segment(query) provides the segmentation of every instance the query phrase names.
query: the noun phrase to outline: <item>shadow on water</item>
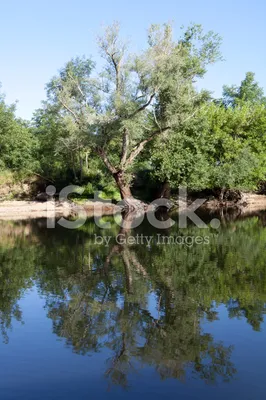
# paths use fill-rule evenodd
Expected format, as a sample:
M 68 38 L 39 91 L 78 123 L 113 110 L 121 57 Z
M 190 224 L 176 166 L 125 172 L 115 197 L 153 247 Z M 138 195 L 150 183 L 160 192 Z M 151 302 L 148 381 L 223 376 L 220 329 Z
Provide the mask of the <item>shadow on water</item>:
M 265 213 L 258 213 L 252 217 L 235 219 L 228 215 L 223 217 L 221 229 L 215 230 L 209 226 L 203 230 L 192 225 L 180 230 L 177 223 L 163 233 L 151 227 L 147 222 L 134 229 L 121 230 L 111 217 L 103 217 L 104 222 L 111 222 L 111 229 L 101 229 L 91 220 L 78 230 L 73 231 L 59 228 L 47 230 L 45 220 L 16 223 L 1 222 L 0 266 L 0 322 L 3 341 L 8 344 L 8 335 L 13 319 L 23 323 L 23 315 L 18 302 L 26 290 L 35 285 L 40 295 L 45 298 L 45 308 L 47 316 L 52 322 L 53 332 L 78 354 L 85 355 L 108 349 L 105 376 L 110 383 L 128 387 L 128 375 L 145 366 L 153 367 L 162 379 L 171 378 L 185 380 L 189 374 L 211 383 L 231 380 L 237 371 L 231 360 L 233 347 L 215 341 L 213 336 L 202 328 L 203 319 L 212 322 L 219 318 L 216 306 L 225 304 L 229 318 L 244 318 L 253 329 L 259 331 L 265 313 L 266 295 L 266 275 L 265 248 L 266 244 Z M 168 237 L 207 237 L 206 243 L 166 241 L 164 245 L 158 242 L 158 233 Z M 110 237 L 109 245 L 99 244 L 103 236 Z M 207 225 L 214 215 L 204 215 Z M 145 236 L 154 238 L 147 242 Z

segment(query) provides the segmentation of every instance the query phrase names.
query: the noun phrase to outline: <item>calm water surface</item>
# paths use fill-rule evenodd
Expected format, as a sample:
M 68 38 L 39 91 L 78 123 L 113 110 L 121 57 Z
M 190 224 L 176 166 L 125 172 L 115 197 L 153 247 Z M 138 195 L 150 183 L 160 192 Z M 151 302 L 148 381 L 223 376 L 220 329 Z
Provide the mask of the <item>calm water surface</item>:
M 155 238 L 150 244 L 119 244 L 115 241 L 120 229 L 109 217 L 104 219 L 111 224 L 109 229 L 100 229 L 90 220 L 80 230 L 47 229 L 45 220 L 0 223 L 0 398 L 5 400 L 14 399 L 133 399 L 140 398 L 153 399 L 226 399 L 261 400 L 266 398 L 266 326 L 265 321 L 266 299 L 266 214 L 262 212 L 248 218 L 223 219 L 221 229 L 199 229 L 194 226 L 179 231 L 177 224 L 165 232 L 156 231 L 144 223 L 124 236 L 138 237 L 142 235 Z M 158 233 L 172 237 L 202 237 L 205 243 L 197 244 L 190 241 L 186 244 L 158 244 Z M 95 234 L 98 238 L 104 235 L 110 236 L 109 247 L 95 243 Z

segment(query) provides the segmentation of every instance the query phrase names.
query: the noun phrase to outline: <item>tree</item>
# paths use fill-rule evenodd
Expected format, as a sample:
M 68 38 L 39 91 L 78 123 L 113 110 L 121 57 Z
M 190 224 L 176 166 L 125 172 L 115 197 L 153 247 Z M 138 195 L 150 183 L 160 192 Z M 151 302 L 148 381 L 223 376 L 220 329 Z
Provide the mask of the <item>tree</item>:
M 148 47 L 139 55 L 128 54 L 127 47 L 119 38 L 119 27 L 116 23 L 106 29 L 104 36 L 99 38 L 99 47 L 106 64 L 104 70 L 93 75 L 94 63 L 86 58 L 72 59 L 47 86 L 49 103 L 60 106 L 62 118 L 77 127 L 79 132 L 86 133 L 90 147 L 101 159 L 118 186 L 122 198 L 129 209 L 137 207 L 141 204 L 133 198 L 130 187 L 134 162 L 146 145 L 158 136 L 167 135 L 177 131 L 181 124 L 195 115 L 200 101 L 204 94 L 196 92 L 193 83 L 196 78 L 204 75 L 207 65 L 214 62 L 220 58 L 219 47 L 221 38 L 211 32 L 204 34 L 200 25 L 189 26 L 179 41 L 174 41 L 170 25 L 159 26 L 152 25 L 148 33 Z
M 71 126 L 70 127 L 61 119 L 58 107 L 45 104 L 43 108 L 36 111 L 33 118 L 33 131 L 39 142 L 39 147 L 38 158 L 40 161 L 41 173 L 50 178 L 54 179 L 58 182 L 81 181 L 83 173 L 83 168 L 86 163 L 86 155 L 90 153 L 86 145 L 86 137 Z
M 205 116 L 209 124 L 209 136 L 212 143 L 211 160 L 211 167 L 209 171 L 209 188 L 221 188 L 221 199 L 225 189 L 253 190 L 257 188 L 258 183 L 263 179 L 266 173 L 265 164 L 265 153 L 263 149 L 266 137 L 265 132 L 265 123 L 266 111 L 264 105 L 248 103 L 243 103 L 241 107 L 232 107 L 226 108 L 212 104 L 211 106 L 207 108 Z
M 185 186 L 192 190 L 221 189 L 221 194 L 225 189 L 252 190 L 257 188 L 259 182 L 263 180 L 266 174 L 265 162 L 266 128 L 266 108 L 260 104 L 245 103 L 240 107 L 224 107 L 213 102 L 206 102 L 194 118 L 188 121 L 173 135 L 163 138 L 158 138 L 150 149 L 150 159 L 153 166 L 152 174 L 162 182 L 167 180 L 174 189 L 180 186 Z M 170 153 L 171 157 L 164 157 L 165 153 Z
M 34 156 L 38 145 L 37 142 L 31 133 L 26 123 L 20 120 L 15 117 L 15 105 L 7 106 L 4 100 L 4 97 L 0 95 L 0 169 L 20 170 L 33 169 L 37 168 L 38 163 Z
M 223 102 L 226 106 L 230 106 L 235 107 L 235 106 L 243 104 L 243 102 L 258 103 L 266 105 L 266 98 L 263 90 L 255 80 L 255 74 L 252 72 L 247 72 L 245 78 L 241 83 L 239 87 L 235 85 L 231 86 L 223 86 Z
M 204 112 L 199 112 L 197 116 L 183 124 L 176 133 L 165 138 L 158 138 L 150 148 L 150 158 L 152 166 L 151 175 L 161 182 L 168 182 L 172 189 L 174 190 L 181 186 L 185 186 L 193 190 L 198 190 L 208 188 L 210 181 L 210 172 L 212 168 L 212 161 L 213 143 L 210 137 L 208 120 Z M 170 154 L 170 157 L 165 157 L 165 154 Z
M 102 196 L 119 200 L 120 196 L 115 185 L 106 170 L 103 166 L 101 160 L 92 150 L 88 142 L 89 138 L 86 132 L 78 130 L 76 125 L 70 124 L 68 119 L 62 119 L 59 108 L 48 104 L 44 103 L 43 108 L 36 110 L 33 117 L 31 129 L 38 141 L 38 150 L 36 157 L 40 164 L 40 174 L 48 179 L 54 181 L 59 192 L 62 188 L 71 183 L 82 185 L 84 190 L 82 195 L 86 196 L 93 196 L 95 191 L 100 191 Z

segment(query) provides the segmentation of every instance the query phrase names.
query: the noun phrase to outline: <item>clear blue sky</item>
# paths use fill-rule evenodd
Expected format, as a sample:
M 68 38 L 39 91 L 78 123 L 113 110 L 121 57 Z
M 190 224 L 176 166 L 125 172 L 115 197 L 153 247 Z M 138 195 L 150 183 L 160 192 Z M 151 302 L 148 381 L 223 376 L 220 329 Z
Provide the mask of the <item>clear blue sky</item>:
M 220 96 L 223 84 L 238 84 L 243 78 L 246 71 L 254 71 L 259 82 L 266 92 L 266 48 L 265 44 L 266 34 L 266 0 L 192 0 L 188 1 L 172 0 L 133 0 L 103 0 L 99 1 L 79 0 L 2 0 L 0 8 L 0 81 L 8 103 L 18 100 L 17 115 L 26 118 L 30 118 L 34 110 L 40 106 L 41 100 L 45 99 L 45 85 L 61 66 L 72 57 L 78 55 L 98 55 L 94 40 L 102 25 L 117 20 L 121 22 L 124 34 L 139 48 L 144 47 L 146 30 L 149 24 L 173 21 L 177 37 L 180 25 L 186 25 L 192 22 L 201 23 L 206 30 L 214 30 L 223 37 L 222 51 L 225 61 L 211 67 L 205 79 L 199 86 L 213 91 L 216 96 Z

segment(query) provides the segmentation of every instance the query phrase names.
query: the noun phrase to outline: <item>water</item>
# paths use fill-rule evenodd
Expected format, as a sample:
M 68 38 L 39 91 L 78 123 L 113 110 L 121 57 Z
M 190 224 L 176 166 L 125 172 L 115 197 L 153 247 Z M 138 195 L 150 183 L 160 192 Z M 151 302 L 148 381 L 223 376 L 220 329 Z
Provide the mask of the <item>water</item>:
M 146 223 L 121 237 L 126 243 L 116 243 L 120 228 L 108 217 L 104 219 L 111 223 L 111 229 L 100 229 L 91 221 L 77 231 L 59 228 L 46 230 L 46 221 L 0 222 L 0 399 L 6 399 L 118 399 L 134 399 L 139 396 L 149 399 L 165 399 L 171 397 L 179 399 L 265 399 L 266 395 L 266 327 L 265 322 L 266 298 L 266 261 L 265 257 L 266 239 L 266 214 L 262 212 L 248 218 L 224 218 L 220 230 L 212 229 L 208 223 L 213 216 L 206 216 L 207 229 L 200 229 L 193 226 L 180 230 L 177 224 L 165 232 L 155 231 Z M 174 238 L 183 243 L 162 244 L 160 234 Z M 110 236 L 109 246 L 97 244 L 103 235 Z M 128 237 L 138 238 L 139 243 L 128 244 Z M 195 237 L 202 238 L 202 244 L 195 243 Z M 145 237 L 152 238 L 148 246 Z

